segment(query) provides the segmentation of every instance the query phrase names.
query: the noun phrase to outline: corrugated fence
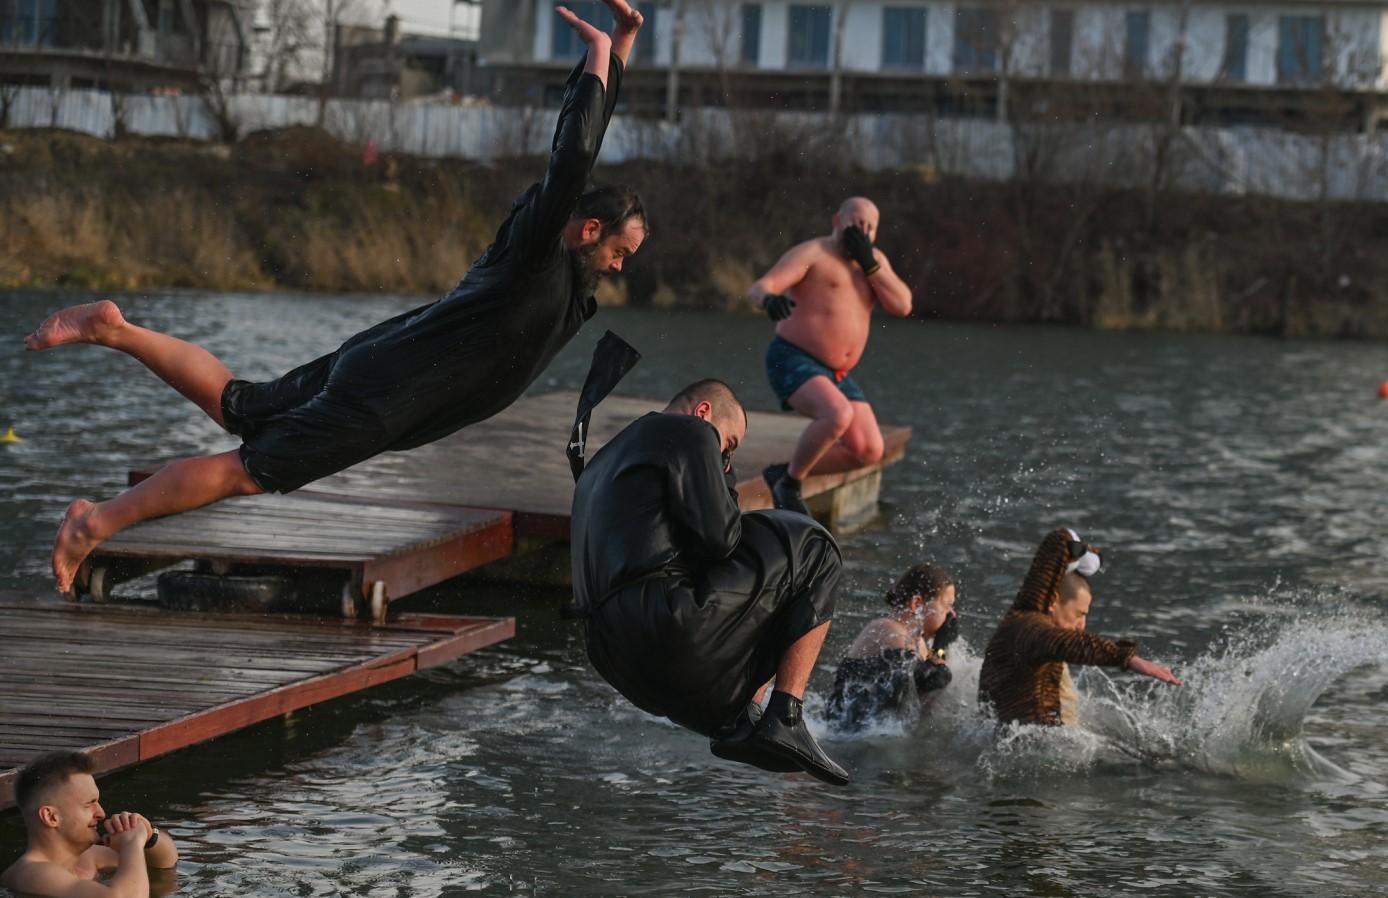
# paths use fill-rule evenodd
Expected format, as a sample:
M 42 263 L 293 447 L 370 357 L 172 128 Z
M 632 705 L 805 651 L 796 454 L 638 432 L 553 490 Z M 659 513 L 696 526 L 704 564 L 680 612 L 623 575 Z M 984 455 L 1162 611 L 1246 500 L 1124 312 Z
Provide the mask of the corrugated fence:
M 1017 127 L 991 120 L 933 118 L 920 115 L 850 115 L 834 121 L 817 113 L 756 113 L 687 109 L 679 123 L 616 116 L 604 145 L 603 162 L 651 159 L 698 164 L 721 163 L 836 144 L 858 164 L 873 170 L 915 168 L 925 176 L 951 174 L 1005 181 L 1017 175 L 1017 159 L 1029 159 L 1037 176 L 1055 181 L 1134 186 L 1156 183 L 1165 188 L 1229 194 L 1249 193 L 1299 199 L 1388 200 L 1388 134 L 1309 135 L 1268 128 L 1185 127 L 1174 131 L 1146 125 L 1064 124 Z M 225 117 L 241 136 L 260 130 L 319 124 L 341 140 L 427 157 L 460 157 L 482 161 L 548 151 L 555 110 L 393 103 L 386 101 L 332 99 L 323 104 L 312 98 L 240 94 L 227 100 Z M 216 118 L 202 97 L 113 95 L 98 91 L 0 87 L 0 111 L 8 128 L 60 127 L 109 139 L 117 133 L 213 140 L 220 134 Z

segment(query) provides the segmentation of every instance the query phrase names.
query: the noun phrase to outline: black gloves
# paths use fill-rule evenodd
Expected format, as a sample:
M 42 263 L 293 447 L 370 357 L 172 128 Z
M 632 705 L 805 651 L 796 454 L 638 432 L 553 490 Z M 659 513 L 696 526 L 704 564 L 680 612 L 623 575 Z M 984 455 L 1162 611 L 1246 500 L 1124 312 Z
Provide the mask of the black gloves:
M 735 471 L 730 464 L 724 471 L 725 484 L 735 495 L 737 492 L 738 479 Z
M 945 621 L 934 635 L 931 646 L 932 654 L 937 658 L 943 659 L 949 645 L 959 637 L 958 619 L 953 612 L 949 612 Z
M 766 294 L 762 300 L 762 306 L 772 321 L 778 322 L 790 316 L 795 305 L 795 301 L 785 294 Z
M 874 257 L 872 242 L 861 228 L 855 225 L 844 229 L 842 236 L 842 243 L 844 251 L 855 261 L 859 264 L 865 274 L 870 276 L 880 270 L 880 265 Z
M 912 675 L 918 694 L 923 694 L 945 688 L 952 680 L 952 673 L 948 667 L 943 664 L 937 664 L 927 660 L 922 660 L 915 663 L 912 671 Z

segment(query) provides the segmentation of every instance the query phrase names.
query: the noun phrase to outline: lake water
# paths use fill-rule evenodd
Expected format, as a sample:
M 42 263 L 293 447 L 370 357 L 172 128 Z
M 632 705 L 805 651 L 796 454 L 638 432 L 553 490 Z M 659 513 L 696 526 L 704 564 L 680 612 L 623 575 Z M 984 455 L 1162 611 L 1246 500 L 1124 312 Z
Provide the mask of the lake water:
M 822 697 L 839 656 L 860 625 L 880 612 L 882 591 L 909 564 L 934 559 L 957 573 L 964 645 L 954 653 L 956 677 L 936 715 L 912 725 L 884 724 L 865 735 L 824 741 L 856 779 L 844 790 L 715 761 L 704 740 L 631 709 L 590 670 L 576 628 L 557 619 L 558 594 L 451 583 L 405 603 L 465 613 L 515 614 L 518 638 L 444 668 L 245 731 L 102 780 L 107 809 L 139 809 L 180 838 L 180 896 L 715 895 L 1367 896 L 1388 893 L 1388 405 L 1374 396 L 1388 372 L 1388 346 L 894 322 L 876 329 L 859 377 L 883 420 L 916 428 L 906 460 L 887 472 L 880 518 L 841 540 L 847 568 L 833 631 L 810 690 Z M 86 346 L 26 357 L 18 341 L 47 311 L 75 297 L 0 296 L 0 433 L 11 424 L 27 442 L 0 447 L 0 588 L 48 589 L 47 548 L 67 500 L 117 491 L 127 468 L 154 455 L 230 449 L 235 443 L 126 357 Z M 997 732 L 974 708 L 978 652 L 1014 595 L 1041 535 L 1064 523 L 1105 548 L 1106 571 L 1096 579 L 1091 631 L 1139 640 L 1142 655 L 1171 665 L 1188 683 L 1178 690 L 1127 674 L 1081 674 L 1081 728 Z M 270 377 L 418 299 L 185 295 L 124 299 L 130 318 L 208 345 L 246 378 Z M 729 379 L 753 408 L 774 407 L 760 364 L 770 325 L 758 317 L 604 309 L 534 389 L 577 388 L 602 328 L 613 327 L 645 353 L 622 391 L 661 396 L 702 375 Z M 23 832 L 13 810 L 0 816 L 0 862 L 20 852 Z

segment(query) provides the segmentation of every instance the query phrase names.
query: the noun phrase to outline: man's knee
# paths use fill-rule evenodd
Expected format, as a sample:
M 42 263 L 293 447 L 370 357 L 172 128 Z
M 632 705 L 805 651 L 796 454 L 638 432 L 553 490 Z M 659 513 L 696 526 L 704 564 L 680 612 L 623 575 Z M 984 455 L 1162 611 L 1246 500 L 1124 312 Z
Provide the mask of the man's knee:
M 830 425 L 836 438 L 841 438 L 850 432 L 853 424 L 854 411 L 850 403 L 845 402 L 833 404 L 823 410 L 821 414 L 817 416 L 817 420 L 822 421 Z
M 852 428 L 840 440 L 841 444 L 861 465 L 871 465 L 879 463 L 882 459 L 884 454 L 884 443 L 882 438 L 875 428 L 869 433 L 864 433 L 856 428 Z

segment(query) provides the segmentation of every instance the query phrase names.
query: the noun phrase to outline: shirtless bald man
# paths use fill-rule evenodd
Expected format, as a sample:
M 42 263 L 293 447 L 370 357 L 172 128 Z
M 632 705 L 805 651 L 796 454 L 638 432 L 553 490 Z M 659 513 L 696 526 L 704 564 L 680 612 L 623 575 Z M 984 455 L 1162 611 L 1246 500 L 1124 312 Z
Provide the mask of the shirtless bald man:
M 810 473 L 833 473 L 881 461 L 884 442 L 872 408 L 849 373 L 859 362 L 867 343 L 872 306 L 877 303 L 889 314 L 905 318 L 912 310 L 912 291 L 893 270 L 885 254 L 873 246 L 879 223 L 878 207 L 865 197 L 850 197 L 832 217 L 832 233 L 794 246 L 747 292 L 776 324 L 776 335 L 766 353 L 767 376 L 782 405 L 812 419 L 802 435 L 788 465 L 771 465 L 764 473 L 776 507 L 808 513 L 801 494 L 801 481 Z

